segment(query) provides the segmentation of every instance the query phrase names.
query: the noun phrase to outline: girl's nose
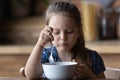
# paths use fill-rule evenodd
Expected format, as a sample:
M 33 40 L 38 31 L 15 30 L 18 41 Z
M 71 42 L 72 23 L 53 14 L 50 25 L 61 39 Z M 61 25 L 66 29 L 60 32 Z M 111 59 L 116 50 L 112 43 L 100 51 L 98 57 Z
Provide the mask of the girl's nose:
M 61 32 L 60 37 L 61 40 L 66 40 L 67 38 L 67 34 L 66 36 L 65 32 Z

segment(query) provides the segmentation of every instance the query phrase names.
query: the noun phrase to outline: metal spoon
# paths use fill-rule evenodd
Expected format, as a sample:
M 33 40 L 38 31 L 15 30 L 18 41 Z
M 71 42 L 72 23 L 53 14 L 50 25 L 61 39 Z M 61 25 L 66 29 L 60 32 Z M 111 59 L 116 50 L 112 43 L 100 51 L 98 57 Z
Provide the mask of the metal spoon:
M 51 39 L 50 44 L 51 52 L 49 57 L 49 61 L 51 64 L 55 64 L 53 63 L 55 62 L 53 56 L 52 49 L 53 43 L 52 45 L 52 41 Z M 48 27 L 50 27 L 49 25 Z
M 52 50 L 52 42 L 51 43 L 50 41 L 51 51 L 49 58 L 49 62 L 52 64 L 54 64 L 55 61 L 54 60 Z

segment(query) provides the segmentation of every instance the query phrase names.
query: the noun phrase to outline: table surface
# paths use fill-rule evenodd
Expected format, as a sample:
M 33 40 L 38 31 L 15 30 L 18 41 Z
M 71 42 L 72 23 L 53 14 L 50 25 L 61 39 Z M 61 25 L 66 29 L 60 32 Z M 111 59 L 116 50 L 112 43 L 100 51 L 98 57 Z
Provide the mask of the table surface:
M 113 41 L 100 41 L 90 42 L 86 42 L 86 47 L 90 49 L 95 50 L 101 54 L 114 54 L 112 53 L 116 54 L 120 54 L 120 40 L 116 40 L 118 41 L 114 40 L 116 41 L 111 40 Z M 5 55 L 12 54 L 30 54 L 34 47 L 34 45 L 0 45 L 0 54 L 5 54 L 3 55 L 7 54 Z
M 28 80 L 24 77 L 0 77 L 0 80 Z M 94 79 L 97 80 L 120 80 L 118 79 Z M 40 79 L 43 80 L 48 80 L 46 79 Z M 93 80 L 93 79 L 92 78 L 92 80 Z
M 28 80 L 26 78 L 22 77 L 0 77 L 0 80 Z
M 24 77 L 0 77 L 0 80 L 29 80 Z M 42 80 L 47 80 L 49 79 L 43 78 L 39 79 Z M 37 80 L 38 80 L 38 79 L 37 78 Z

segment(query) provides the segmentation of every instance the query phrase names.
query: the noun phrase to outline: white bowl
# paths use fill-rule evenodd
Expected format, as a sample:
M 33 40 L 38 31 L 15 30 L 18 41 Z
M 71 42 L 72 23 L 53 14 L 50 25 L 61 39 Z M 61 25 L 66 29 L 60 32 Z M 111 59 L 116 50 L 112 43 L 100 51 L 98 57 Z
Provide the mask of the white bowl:
M 75 68 L 77 64 L 77 62 L 56 62 L 53 64 L 48 63 L 42 64 L 44 73 L 46 77 L 47 78 L 53 80 L 59 80 L 72 79 L 73 75 L 74 77 Z

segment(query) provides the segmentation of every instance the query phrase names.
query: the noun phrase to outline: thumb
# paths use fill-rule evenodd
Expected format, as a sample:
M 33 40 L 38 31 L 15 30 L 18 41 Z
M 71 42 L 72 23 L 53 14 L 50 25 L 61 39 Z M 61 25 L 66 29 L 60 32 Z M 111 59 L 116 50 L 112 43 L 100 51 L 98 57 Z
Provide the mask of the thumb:
M 72 59 L 72 62 L 78 62 L 74 59 Z
M 74 62 L 79 62 L 79 59 L 75 58 L 71 60 Z
M 77 62 L 75 63 L 80 64 L 74 59 L 72 59 L 72 62 Z
M 78 62 L 76 63 L 81 64 L 81 61 L 78 59 L 72 59 L 73 62 Z

